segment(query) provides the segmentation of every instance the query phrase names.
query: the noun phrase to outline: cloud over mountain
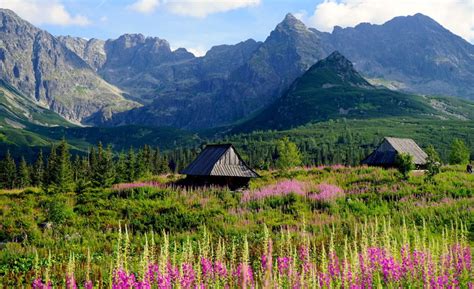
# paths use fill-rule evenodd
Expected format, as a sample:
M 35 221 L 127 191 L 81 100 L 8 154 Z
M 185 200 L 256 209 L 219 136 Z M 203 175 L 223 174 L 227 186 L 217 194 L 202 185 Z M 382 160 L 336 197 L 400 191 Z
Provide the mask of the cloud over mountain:
M 45 24 L 62 25 L 73 25 L 84 26 L 90 24 L 90 20 L 85 16 L 78 14 L 72 15 L 59 0 L 0 0 L 0 8 L 6 8 L 14 11 L 23 18 L 37 25 Z
M 217 1 L 213 0 L 160 0 L 138 0 L 128 7 L 142 13 L 152 13 L 161 5 L 166 9 L 172 13 L 179 15 L 194 17 L 199 18 L 204 18 L 211 14 L 220 13 L 242 8 L 256 6 L 260 4 L 261 0 L 221 0 Z
M 422 13 L 429 16 L 453 32 L 463 37 L 472 43 L 474 39 L 474 1 L 466 0 L 437 0 L 433 1 L 419 0 L 400 0 L 396 1 L 390 0 L 325 0 L 316 6 L 314 13 L 309 19 L 309 24 L 323 31 L 331 31 L 335 25 L 344 27 L 354 26 L 362 22 L 369 22 L 375 24 L 381 24 L 396 16 L 412 15 L 418 13 Z

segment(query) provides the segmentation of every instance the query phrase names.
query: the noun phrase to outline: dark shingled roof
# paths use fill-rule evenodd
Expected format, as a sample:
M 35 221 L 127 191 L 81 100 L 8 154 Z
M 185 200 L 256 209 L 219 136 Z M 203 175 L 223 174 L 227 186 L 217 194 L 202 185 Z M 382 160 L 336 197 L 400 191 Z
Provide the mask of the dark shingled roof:
M 201 152 L 195 160 L 183 170 L 179 173 L 194 176 L 217 176 L 236 177 L 255 178 L 260 176 L 257 173 L 247 166 L 231 144 L 221 144 L 219 145 L 207 145 L 205 149 Z
M 401 138 L 385 137 L 384 140 L 374 152 L 370 154 L 367 158 L 362 161 L 362 164 L 375 165 L 389 166 L 395 164 L 396 155 L 401 153 L 405 153 L 409 154 L 413 157 L 413 161 L 415 165 L 422 165 L 426 164 L 427 154 L 411 139 Z

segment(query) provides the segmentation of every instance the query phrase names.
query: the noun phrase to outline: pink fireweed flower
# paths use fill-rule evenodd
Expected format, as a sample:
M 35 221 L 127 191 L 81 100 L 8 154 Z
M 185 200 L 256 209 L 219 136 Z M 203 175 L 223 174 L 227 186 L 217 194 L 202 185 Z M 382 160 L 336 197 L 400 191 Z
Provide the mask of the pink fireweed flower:
M 52 289 L 52 284 L 51 282 L 43 283 L 41 279 L 39 278 L 38 278 L 33 281 L 32 286 L 33 289 Z
M 167 266 L 167 270 L 168 276 L 166 277 L 168 277 L 170 281 L 175 281 L 179 279 L 180 272 L 178 267 L 173 267 L 171 263 L 169 262 Z
M 335 185 L 327 184 L 323 183 L 316 186 L 316 191 L 319 193 L 314 193 L 309 195 L 309 198 L 313 200 L 320 201 L 332 201 L 336 199 L 344 196 L 344 194 L 343 190 L 339 187 Z
M 185 289 L 192 288 L 195 281 L 196 275 L 195 277 L 195 272 L 191 264 L 185 263 L 183 263 L 182 266 L 182 274 L 180 282 L 181 287 Z
M 129 274 L 125 271 L 121 269 L 115 271 L 112 287 L 114 289 L 133 289 L 136 284 L 135 276 L 133 273 Z
M 277 196 L 284 196 L 292 193 L 303 196 L 306 194 L 306 184 L 302 182 L 294 180 L 286 180 L 278 183 L 263 187 L 255 191 L 248 190 L 243 193 L 242 200 L 244 202 L 246 202 L 263 199 L 268 197 Z
M 88 280 L 90 281 L 85 281 L 84 284 L 84 289 L 93 289 L 93 285 L 92 281 Z
M 219 261 L 215 261 L 214 264 L 213 272 L 215 276 L 219 278 L 223 278 L 227 277 L 227 269 L 225 265 L 221 262 Z
M 69 289 L 77 289 L 77 285 L 75 280 L 74 275 L 66 275 L 66 288 Z
M 253 288 L 255 287 L 253 270 L 252 270 L 251 266 L 250 266 L 246 264 L 240 263 L 237 267 L 233 272 L 232 275 L 238 280 L 239 284 L 243 287 L 248 287 Z M 246 268 L 246 270 L 243 269 Z
M 113 185 L 112 188 L 113 190 L 120 191 L 130 190 L 130 189 L 147 187 L 154 188 L 159 188 L 163 187 L 163 184 L 153 181 L 149 181 L 151 182 L 142 182 L 126 183 L 122 183 Z
M 213 274 L 213 269 L 212 262 L 209 260 L 205 258 L 201 258 L 201 268 L 203 277 L 207 279 L 211 279 Z
M 277 258 L 278 270 L 280 274 L 289 274 L 289 270 L 291 261 L 291 258 L 289 257 L 279 257 Z

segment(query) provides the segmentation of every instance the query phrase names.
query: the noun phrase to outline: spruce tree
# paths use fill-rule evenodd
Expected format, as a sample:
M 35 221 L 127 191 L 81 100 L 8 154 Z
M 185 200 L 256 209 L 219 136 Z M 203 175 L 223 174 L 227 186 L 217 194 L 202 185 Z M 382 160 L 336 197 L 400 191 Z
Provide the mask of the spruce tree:
M 44 177 L 44 169 L 45 171 L 44 164 L 44 159 L 42 150 L 40 150 L 37 158 L 34 164 L 33 165 L 31 173 L 31 181 L 33 186 L 37 187 L 41 187 Z
M 79 164 L 75 166 L 75 170 L 79 171 L 78 172 L 77 174 L 76 185 L 76 193 L 82 193 L 86 192 L 92 187 L 92 183 L 90 180 L 90 175 L 91 175 L 89 159 L 88 157 L 83 157 L 79 159 Z
M 24 157 L 22 157 L 18 168 L 18 187 L 23 188 L 27 187 L 31 185 L 30 171 L 27 163 Z
M 57 170 L 56 172 L 57 167 L 56 162 L 57 164 L 57 155 L 56 146 L 53 144 L 51 144 L 50 152 L 48 157 L 45 171 L 43 175 L 43 179 L 42 186 L 44 191 L 49 191 L 52 185 L 57 183 Z
M 127 181 L 131 182 L 135 180 L 136 178 L 136 156 L 134 151 L 133 148 L 130 148 L 128 154 L 127 153 L 126 168 L 128 173 L 127 177 Z
M 16 172 L 16 164 L 9 151 L 7 151 L 6 155 L 0 167 L 1 168 L 0 175 L 0 187 L 7 189 L 12 189 L 15 187 L 17 170 Z
M 127 162 L 127 157 L 124 151 L 121 151 L 119 155 L 115 166 L 116 176 L 115 183 L 123 183 L 128 181 Z
M 74 189 L 73 175 L 71 163 L 69 150 L 69 146 L 64 138 L 58 147 L 58 154 L 55 171 L 56 175 L 55 180 L 56 178 L 55 188 L 58 192 L 62 193 L 66 192 L 70 192 Z
M 102 188 L 110 187 L 115 181 L 115 171 L 113 161 L 113 155 L 111 146 L 109 146 L 104 150 L 102 143 L 98 143 L 97 152 L 94 158 L 96 163 L 92 170 L 92 186 Z

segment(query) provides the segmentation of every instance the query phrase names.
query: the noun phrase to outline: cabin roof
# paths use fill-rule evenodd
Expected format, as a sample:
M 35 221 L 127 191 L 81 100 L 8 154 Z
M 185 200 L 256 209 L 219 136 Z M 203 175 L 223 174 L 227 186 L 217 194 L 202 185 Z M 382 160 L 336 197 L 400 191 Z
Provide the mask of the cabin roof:
M 374 152 L 371 153 L 366 159 L 362 161 L 363 164 L 378 165 L 390 165 L 394 164 L 396 159 L 396 155 L 403 153 L 410 154 L 413 158 L 414 164 L 418 165 L 422 165 L 426 164 L 427 155 L 416 143 L 413 139 L 403 138 L 385 137 L 383 141 Z
M 232 144 L 212 144 L 206 146 L 204 150 L 198 155 L 196 159 L 183 170 L 180 173 L 193 176 L 219 176 L 234 177 L 255 178 L 260 176 L 253 170 L 247 166 L 235 149 Z

